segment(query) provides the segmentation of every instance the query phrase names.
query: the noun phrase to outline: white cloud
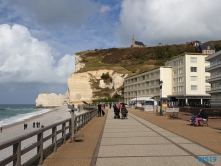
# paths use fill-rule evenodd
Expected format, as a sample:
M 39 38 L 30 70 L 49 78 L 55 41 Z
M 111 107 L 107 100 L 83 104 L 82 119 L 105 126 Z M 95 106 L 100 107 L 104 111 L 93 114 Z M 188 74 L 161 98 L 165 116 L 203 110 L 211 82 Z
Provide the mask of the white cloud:
M 187 41 L 196 39 L 199 40 L 216 40 L 220 38 L 217 34 L 220 34 L 221 30 L 219 27 L 221 26 L 221 20 L 217 18 L 221 13 L 221 1 L 217 0 L 210 1 L 206 0 L 163 0 L 141 0 L 137 1 L 131 0 L 123 0 L 121 7 L 120 19 L 121 23 L 116 31 L 117 36 L 121 36 L 122 42 L 129 41 L 130 43 L 133 32 L 135 35 L 135 39 L 143 41 L 148 45 L 149 44 L 153 45 L 159 42 L 166 44 L 180 43 L 184 43 Z
M 105 5 L 101 7 L 100 11 L 101 13 L 105 13 L 111 11 L 111 8 L 108 6 Z
M 53 57 L 58 54 L 51 46 L 44 42 L 32 37 L 27 28 L 23 26 L 15 24 L 11 28 L 8 24 L 0 25 L 0 79 L 0 83 L 39 83 L 66 84 L 69 76 L 74 70 L 74 56 L 66 55 L 57 61 Z

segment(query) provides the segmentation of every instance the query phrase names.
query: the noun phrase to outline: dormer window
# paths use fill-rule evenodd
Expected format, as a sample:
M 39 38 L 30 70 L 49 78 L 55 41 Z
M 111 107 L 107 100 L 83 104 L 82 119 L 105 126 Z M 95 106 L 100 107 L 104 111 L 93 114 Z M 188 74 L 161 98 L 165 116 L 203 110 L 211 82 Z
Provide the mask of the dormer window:
M 207 46 L 208 51 L 210 48 L 210 46 Z

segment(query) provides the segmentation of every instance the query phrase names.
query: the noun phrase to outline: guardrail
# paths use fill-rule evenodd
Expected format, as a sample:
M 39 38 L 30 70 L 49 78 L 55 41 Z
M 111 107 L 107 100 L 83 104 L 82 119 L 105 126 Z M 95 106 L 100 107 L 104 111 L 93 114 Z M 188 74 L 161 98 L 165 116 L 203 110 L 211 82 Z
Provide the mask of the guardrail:
M 4 142 L 0 143 L 0 151 L 10 151 L 10 154 L 2 160 L 0 162 L 0 166 L 8 164 L 15 166 L 21 166 L 19 165 L 25 166 L 43 164 L 44 159 L 52 153 L 57 151 L 57 148 L 63 144 L 70 138 L 71 134 L 71 118 L 59 122 L 40 129 L 12 139 Z M 84 126 L 94 117 L 97 115 L 97 111 L 94 106 L 85 106 L 84 109 L 89 111 L 82 114 L 76 116 L 75 121 L 75 125 L 74 133 L 76 133 Z M 27 141 L 28 143 L 30 145 L 27 145 Z

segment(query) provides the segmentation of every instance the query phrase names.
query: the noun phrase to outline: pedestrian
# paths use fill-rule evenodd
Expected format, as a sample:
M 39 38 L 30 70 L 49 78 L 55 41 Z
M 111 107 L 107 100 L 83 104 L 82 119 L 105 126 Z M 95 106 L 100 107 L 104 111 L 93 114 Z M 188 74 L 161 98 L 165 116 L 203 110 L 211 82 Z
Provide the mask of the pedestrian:
M 2 127 L 0 127 L 0 131 L 2 132 Z
M 100 101 L 97 106 L 98 108 L 98 116 L 101 116 L 102 104 L 101 106 Z
M 33 128 L 35 128 L 35 122 L 33 122 Z
M 42 125 L 41 128 L 44 128 L 44 125 Z
M 111 101 L 109 104 L 109 108 L 111 109 L 112 105 Z
M 24 122 L 24 131 L 26 128 L 26 124 Z

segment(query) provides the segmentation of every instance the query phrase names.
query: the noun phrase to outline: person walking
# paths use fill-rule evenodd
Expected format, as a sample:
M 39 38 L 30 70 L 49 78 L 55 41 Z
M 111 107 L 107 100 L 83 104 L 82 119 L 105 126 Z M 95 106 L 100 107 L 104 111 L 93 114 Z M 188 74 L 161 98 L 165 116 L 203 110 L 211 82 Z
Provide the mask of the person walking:
M 123 102 L 121 109 L 122 119 L 125 119 L 126 117 L 126 108 L 124 103 Z
M 100 101 L 97 106 L 98 108 L 98 116 L 101 116 L 102 104 L 101 106 Z
M 110 101 L 109 106 L 110 110 L 112 107 L 112 103 Z
M 2 132 L 2 127 L 0 127 L 0 131 Z

